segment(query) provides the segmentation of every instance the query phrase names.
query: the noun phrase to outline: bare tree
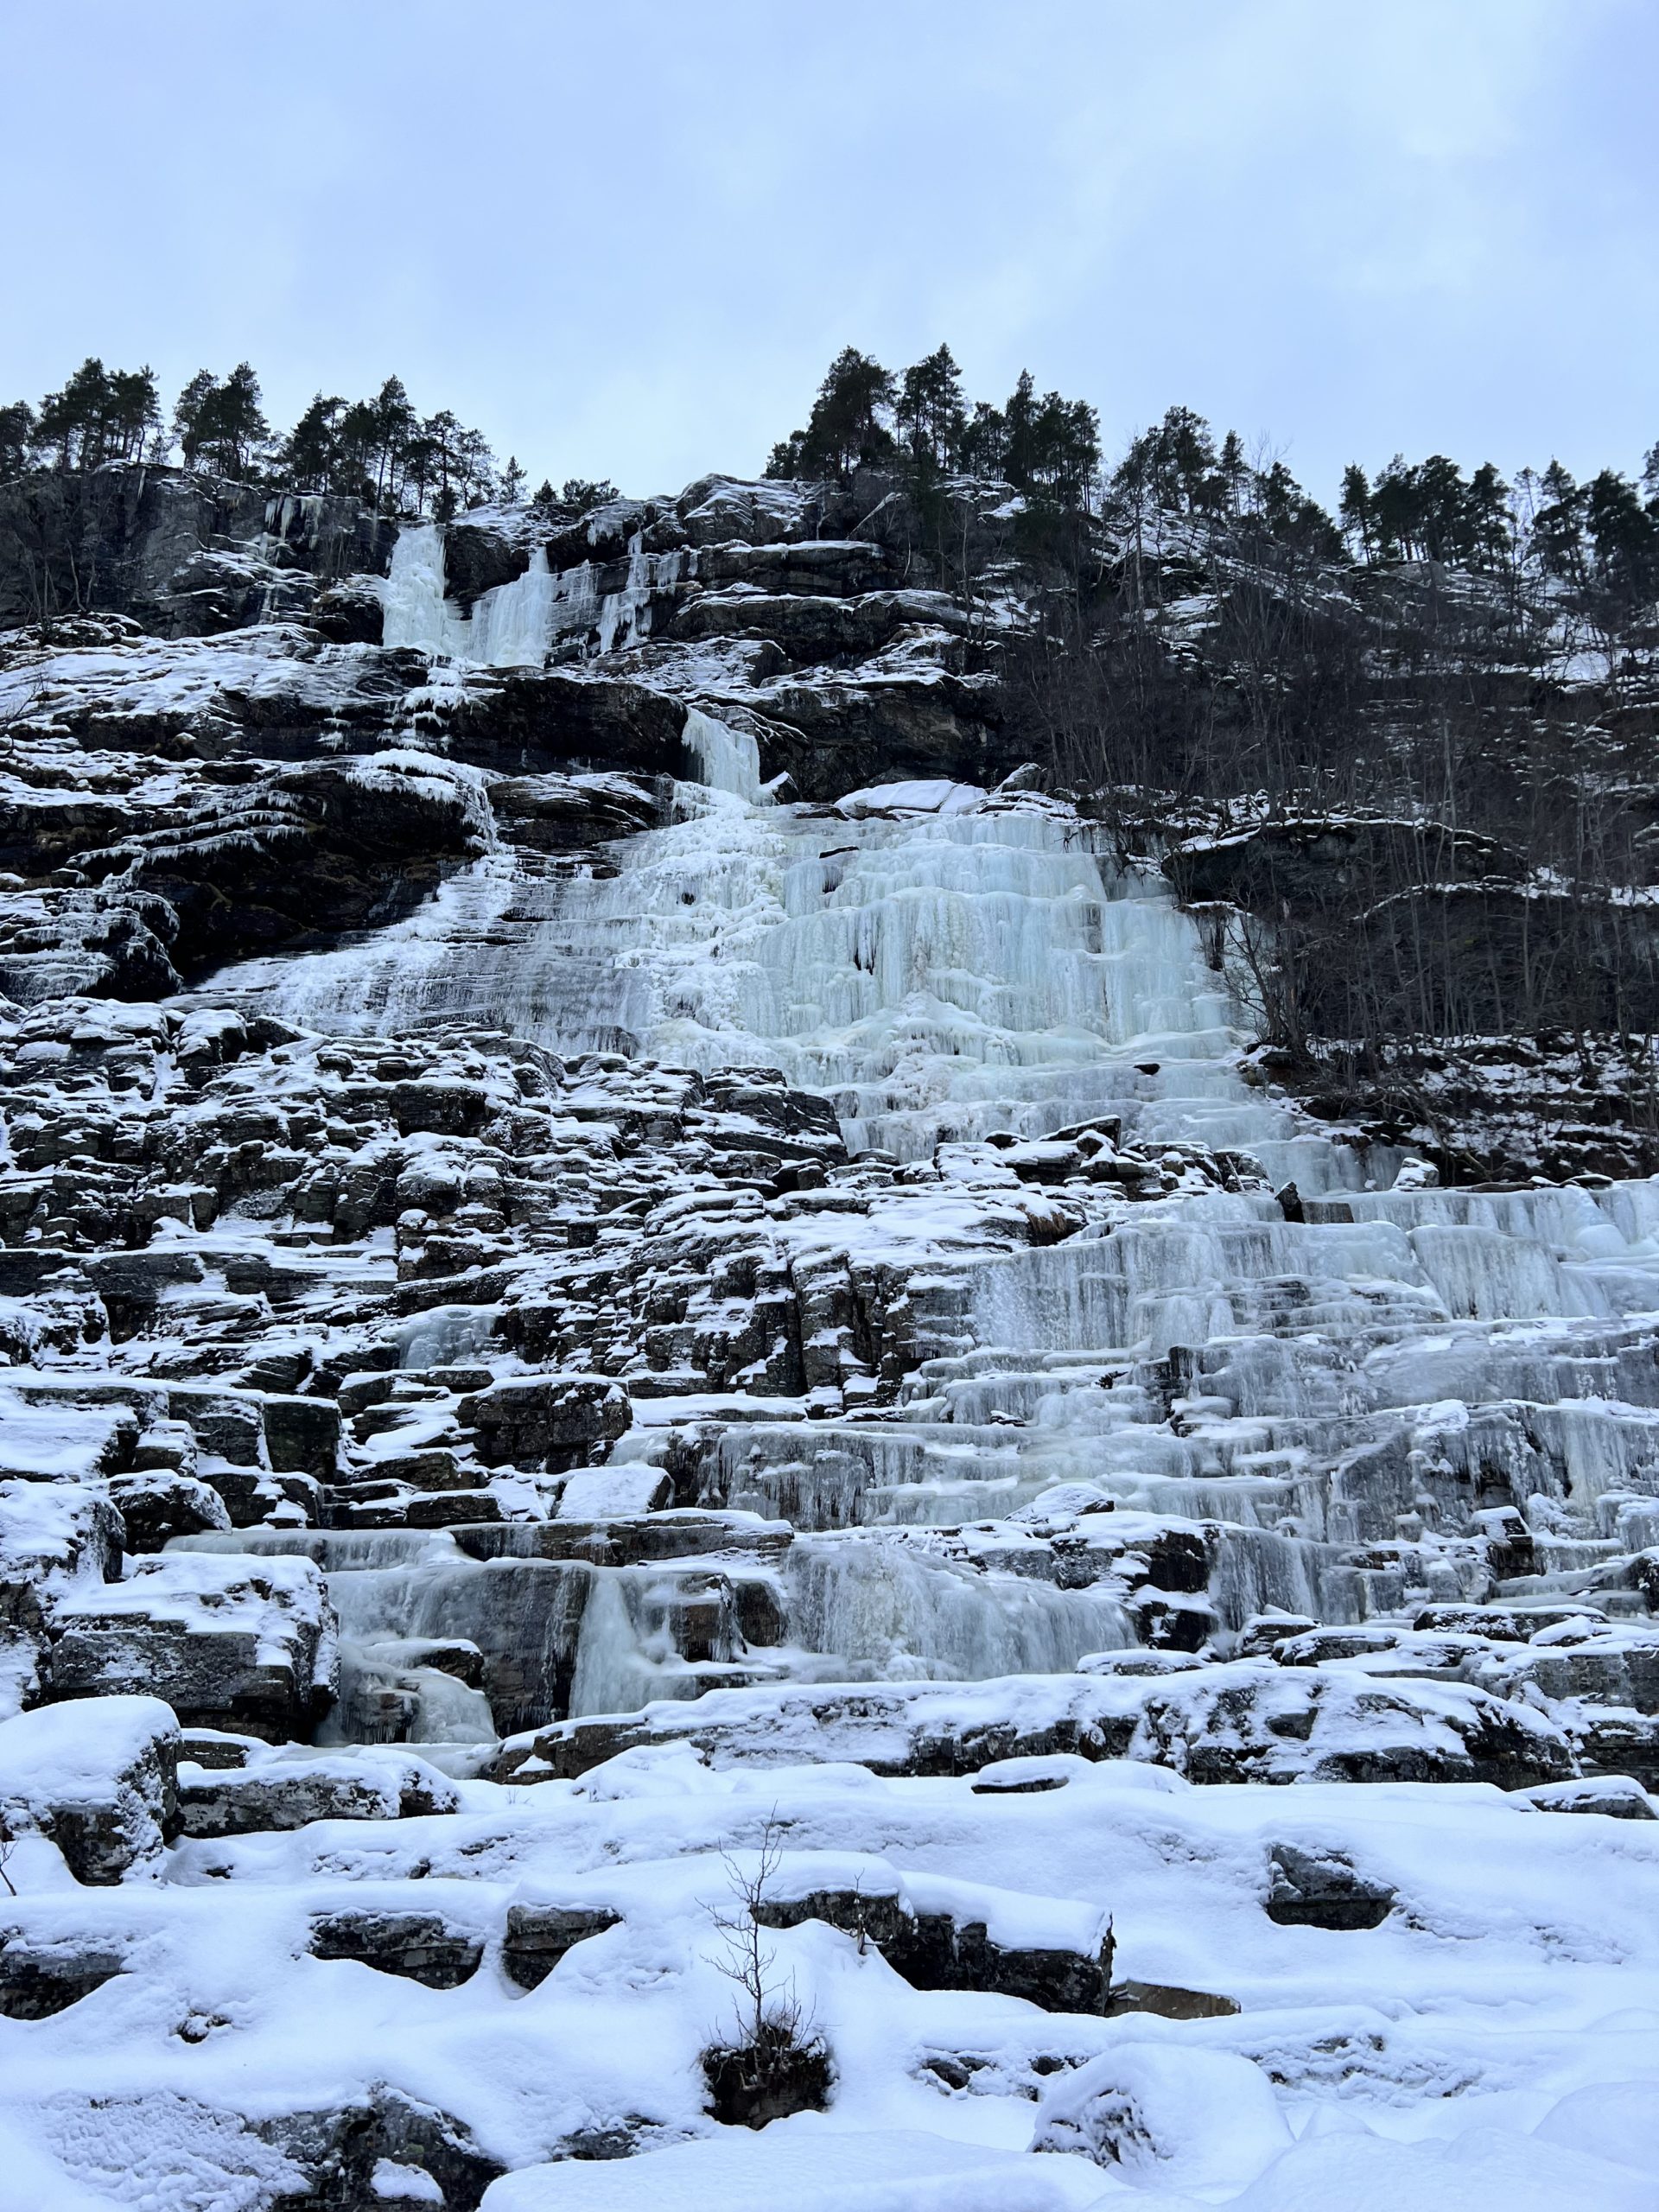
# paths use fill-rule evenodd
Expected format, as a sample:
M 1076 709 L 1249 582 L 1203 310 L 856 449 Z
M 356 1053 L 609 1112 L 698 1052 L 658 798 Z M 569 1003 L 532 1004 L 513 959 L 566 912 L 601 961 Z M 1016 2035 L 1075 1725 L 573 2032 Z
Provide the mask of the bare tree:
M 728 1853 L 721 1853 L 734 1902 L 729 1909 L 711 1908 L 711 1916 L 724 1939 L 726 1955 L 718 1968 L 738 1989 L 732 2032 L 711 2044 L 702 2057 L 716 2118 L 757 2127 L 797 2110 L 823 2108 L 832 2078 L 829 2052 L 810 2009 L 802 2004 L 792 1974 L 780 1979 L 775 1969 L 775 1952 L 765 1936 L 776 1877 L 783 1856 L 785 1828 L 773 1810 L 763 1827 L 755 1859 L 747 1867 Z
M 748 1871 L 728 1852 L 721 1853 L 734 1903 L 730 1910 L 714 1910 L 711 1916 L 724 1938 L 727 1955 L 719 1970 L 737 1986 L 736 2025 L 740 2044 L 756 2050 L 770 2038 L 797 2044 L 811 2039 L 812 2024 L 799 2001 L 792 1975 L 781 1984 L 773 1979 L 774 1951 L 764 1940 L 765 1914 L 783 1854 L 785 1830 L 774 1810 L 763 1827 L 756 1859 Z

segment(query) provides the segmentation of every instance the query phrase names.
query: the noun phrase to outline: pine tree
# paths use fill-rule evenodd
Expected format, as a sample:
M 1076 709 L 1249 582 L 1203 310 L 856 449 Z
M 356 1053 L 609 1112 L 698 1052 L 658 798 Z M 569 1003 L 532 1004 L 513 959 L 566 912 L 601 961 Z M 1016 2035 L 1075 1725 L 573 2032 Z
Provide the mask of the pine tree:
M 1217 474 L 1221 490 L 1221 502 L 1224 512 L 1235 516 L 1241 511 L 1249 473 L 1243 442 L 1236 431 L 1230 429 L 1225 435 L 1217 464 Z
M 462 430 L 456 448 L 461 492 L 465 504 L 472 507 L 484 503 L 495 489 L 495 465 L 493 452 L 480 432 L 470 429 Z
M 1148 438 L 1152 479 L 1163 502 L 1178 510 L 1190 512 L 1216 504 L 1217 461 L 1208 423 L 1192 409 L 1173 404 Z
M 519 504 L 527 473 L 511 454 L 501 479 L 501 497 L 505 505 Z
M 373 453 L 375 492 L 378 504 L 395 503 L 405 454 L 417 431 L 417 418 L 400 378 L 388 377 L 371 405 L 375 424 Z
M 1378 550 L 1385 558 L 1415 559 L 1421 551 L 1421 518 L 1416 471 L 1397 453 L 1378 474 L 1372 490 L 1370 509 Z
M 1543 503 L 1533 518 L 1533 547 L 1544 573 L 1580 587 L 1586 581 L 1584 519 L 1585 494 L 1569 472 L 1553 458 L 1539 481 Z
M 1342 529 L 1358 557 L 1370 562 L 1375 553 L 1375 531 L 1370 488 L 1366 472 L 1358 463 L 1350 463 L 1344 470 L 1338 511 Z
M 108 457 L 130 462 L 143 458 L 148 439 L 160 428 L 161 416 L 158 388 L 154 372 L 147 365 L 136 372 L 112 372 L 109 379 Z
M 1002 411 L 1004 431 L 1003 469 L 1008 483 L 1025 492 L 1034 488 L 1036 404 L 1033 380 L 1028 369 L 1021 371 L 1014 391 Z
M 0 407 L 0 481 L 9 480 L 22 474 L 29 466 L 36 435 L 35 410 L 27 403 L 20 401 Z
M 772 446 L 763 472 L 766 480 L 792 480 L 800 478 L 804 473 L 803 459 L 806 441 L 806 432 L 798 429 Z
M 1510 488 L 1500 477 L 1495 465 L 1489 462 L 1478 468 L 1471 478 L 1466 497 L 1467 533 L 1471 558 L 1478 565 L 1498 567 L 1513 556 L 1515 540 Z
M 188 467 L 203 464 L 231 478 L 242 478 L 257 466 L 270 439 L 269 428 L 260 405 L 260 386 L 252 367 L 245 361 L 238 365 L 222 383 L 204 369 L 190 380 L 180 396 L 174 410 L 174 429 Z
M 1616 471 L 1603 469 L 1585 489 L 1584 502 L 1589 535 L 1595 555 L 1598 581 L 1617 597 L 1635 605 L 1650 599 L 1659 588 L 1659 523 L 1643 505 L 1635 485 Z
M 346 411 L 346 402 L 337 396 L 327 397 L 318 391 L 282 445 L 276 463 L 283 480 L 299 491 L 334 492 L 348 488 L 339 480 L 342 464 L 339 425 Z
M 54 457 L 58 467 L 65 471 L 94 466 L 99 457 L 98 424 L 107 406 L 107 378 L 100 359 L 89 356 L 66 382 L 61 391 L 48 393 L 41 401 L 36 434 L 43 451 Z
M 1007 423 L 1001 411 L 985 401 L 976 402 L 961 433 L 959 442 L 961 466 L 971 474 L 999 478 L 1004 471 L 1007 446 Z
M 142 459 L 147 438 L 160 421 L 155 373 L 147 366 L 135 372 L 105 371 L 100 359 L 89 356 L 59 392 L 48 393 L 42 401 L 34 432 L 35 443 L 62 468 L 88 471 L 111 461 Z
M 906 371 L 893 415 L 901 442 L 913 460 L 941 470 L 952 466 L 959 457 L 966 421 L 960 373 L 947 345 L 942 344 L 935 352 Z
M 849 346 L 836 358 L 823 380 L 807 423 L 802 460 L 809 474 L 823 473 L 846 479 L 857 466 L 882 458 L 892 449 L 893 440 L 883 418 L 892 408 L 896 394 L 895 378 L 871 357 Z
M 893 437 L 885 420 L 896 398 L 895 378 L 872 358 L 849 346 L 835 359 L 820 387 L 806 427 L 773 445 L 764 474 L 773 480 L 832 476 L 845 480 L 860 464 L 884 458 L 893 450 Z

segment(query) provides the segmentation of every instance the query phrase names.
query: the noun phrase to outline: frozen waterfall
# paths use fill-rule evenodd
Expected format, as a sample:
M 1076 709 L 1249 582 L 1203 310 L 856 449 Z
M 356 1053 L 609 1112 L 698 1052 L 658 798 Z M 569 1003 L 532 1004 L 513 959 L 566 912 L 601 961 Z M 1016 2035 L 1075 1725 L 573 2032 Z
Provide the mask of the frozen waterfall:
M 554 645 L 568 639 L 604 653 L 636 642 L 650 633 L 652 594 L 690 571 L 696 556 L 680 550 L 656 556 L 642 551 L 636 536 L 620 589 L 601 591 L 600 573 L 590 561 L 555 575 L 543 543 L 532 548 L 523 575 L 481 592 L 468 611 L 447 596 L 443 529 L 437 523 L 414 523 L 400 529 L 383 587 L 383 642 L 485 667 L 541 666 Z
M 1313 1191 L 1360 1180 L 1354 1154 L 1303 1134 L 1289 1114 L 1245 1090 L 1228 1060 L 1236 1041 L 1224 988 L 1204 961 L 1197 932 L 1158 880 L 1103 870 L 1084 825 L 1042 801 L 986 802 L 969 811 L 858 820 L 765 802 L 753 738 L 691 708 L 684 742 L 705 781 L 680 786 L 677 822 L 614 848 L 615 874 L 551 878 L 512 852 L 489 855 L 452 880 L 406 921 L 340 950 L 226 970 L 215 988 L 267 994 L 275 1011 L 308 1026 L 373 1032 L 465 1019 L 506 1027 L 565 1053 L 619 1046 L 677 1065 L 768 1065 L 834 1099 L 852 1146 L 926 1158 L 938 1141 L 1002 1129 L 1033 1137 L 1101 1115 L 1118 1116 L 1145 1142 L 1193 1141 L 1255 1150 L 1273 1173 Z
M 1056 1516 L 1173 1517 L 1211 1547 L 1205 1616 L 1221 1648 L 1262 1607 L 1351 1623 L 1414 1599 L 1489 1595 L 1478 1566 L 1452 1546 L 1412 1583 L 1399 1549 L 1427 1528 L 1459 1535 L 1496 1511 L 1535 1525 L 1539 1585 L 1582 1573 L 1659 1499 L 1659 1375 L 1630 1347 L 1625 1317 L 1659 1310 L 1659 1188 L 1489 1192 L 1390 1188 L 1398 1155 L 1338 1144 L 1241 1077 L 1228 993 L 1161 880 L 1112 866 L 1087 823 L 1045 798 L 912 785 L 830 808 L 772 803 L 750 731 L 695 705 L 683 727 L 688 766 L 665 826 L 613 844 L 601 866 L 553 868 L 508 848 L 476 861 L 402 923 L 325 954 L 245 963 L 215 980 L 305 1027 L 369 1034 L 459 1022 L 509 1030 L 569 1056 L 604 1050 L 701 1071 L 764 1066 L 832 1100 L 850 1149 L 926 1166 L 941 1147 L 1106 1124 L 1147 1157 L 1181 1143 L 1240 1152 L 1266 1175 L 1139 1205 L 1064 1241 L 969 1263 L 963 1351 L 922 1363 L 878 1423 L 779 1408 L 726 1428 L 709 1461 L 721 1503 L 794 1525 L 790 1564 L 766 1581 L 785 1633 L 763 1652 L 747 1648 L 724 1567 L 646 1568 L 461 1558 L 444 1540 L 325 1542 L 362 1713 L 385 1707 L 392 1680 L 421 1726 L 457 1736 L 476 1724 L 479 1700 L 400 1664 L 410 1641 L 465 1637 L 500 1656 L 514 1726 L 539 1711 L 591 1712 L 782 1673 L 870 1678 L 1055 1669 L 1150 1633 L 1115 1579 L 1071 1589 L 1017 1568 L 1014 1555 Z M 387 637 L 499 664 L 538 655 L 560 617 L 544 557 L 463 614 L 444 600 L 438 532 L 405 530 L 387 587 Z M 635 620 L 652 579 L 635 556 Z

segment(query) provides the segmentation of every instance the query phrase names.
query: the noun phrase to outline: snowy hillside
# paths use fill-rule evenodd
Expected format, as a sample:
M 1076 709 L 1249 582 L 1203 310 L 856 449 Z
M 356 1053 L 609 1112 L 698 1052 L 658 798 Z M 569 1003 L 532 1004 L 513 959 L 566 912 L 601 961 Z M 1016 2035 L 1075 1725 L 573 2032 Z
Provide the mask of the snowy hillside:
M 175 558 L 186 481 L 165 471 L 119 511 L 123 605 L 0 635 L 0 2207 L 760 2212 L 1048 2212 L 1091 2206 L 1651 2211 L 1659 2190 L 1659 1179 L 1467 1176 L 1281 1089 L 1215 931 L 1260 820 L 1154 847 L 1095 792 L 1058 790 L 1000 654 L 1039 622 L 1009 502 L 965 481 L 950 493 L 982 542 L 971 606 L 880 512 L 822 486 L 720 480 L 552 520 L 507 507 L 387 532 L 339 500 L 219 500 L 202 576 Z M 1330 867 L 1331 826 L 1309 824 L 1294 865 Z

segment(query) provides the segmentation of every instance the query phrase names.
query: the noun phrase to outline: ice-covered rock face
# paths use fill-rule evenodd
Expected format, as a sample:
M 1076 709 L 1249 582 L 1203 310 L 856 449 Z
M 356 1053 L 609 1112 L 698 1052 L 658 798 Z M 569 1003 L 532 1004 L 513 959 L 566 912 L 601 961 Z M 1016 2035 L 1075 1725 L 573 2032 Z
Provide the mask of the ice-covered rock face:
M 131 1358 L 200 1305 L 234 1341 L 257 1313 L 216 1306 L 214 1284 L 282 1311 L 302 1342 L 322 1312 L 372 1317 L 385 1277 L 410 1319 L 355 1356 L 431 1376 L 383 1389 L 318 1373 L 347 1414 L 340 1443 L 284 1443 L 321 1495 L 226 1471 L 218 1484 L 240 1526 L 276 1498 L 319 1535 L 261 1533 L 329 1568 L 346 1642 L 337 1733 L 474 1730 L 480 1690 L 503 1727 L 806 1671 L 880 1679 L 1052 1672 L 1103 1648 L 1227 1653 L 1258 1613 L 1337 1622 L 1567 1584 L 1639 1606 L 1645 1571 L 1618 1564 L 1641 1540 L 1655 1393 L 1631 1365 L 1625 1317 L 1657 1305 L 1651 1186 L 1486 1194 L 1438 1191 L 1395 1156 L 1332 1142 L 1238 1075 L 1228 999 L 1162 883 L 1104 867 L 1086 823 L 1041 794 L 937 782 L 866 789 L 827 812 L 764 790 L 753 736 L 694 708 L 670 824 L 610 843 L 604 865 L 545 874 L 493 836 L 485 785 L 468 787 L 489 851 L 413 915 L 364 943 L 219 971 L 215 997 L 147 1030 L 163 1177 L 194 1150 L 216 1179 L 188 1199 L 124 1192 L 128 1217 L 166 1229 L 153 1253 L 88 1263 Z M 739 1510 L 795 1532 L 782 1553 L 736 1522 L 677 1539 L 667 1567 L 642 1512 L 564 1510 L 556 1478 L 613 1450 L 660 1505 Z M 614 1421 L 554 1439 L 493 1410 L 548 1390 L 496 1372 L 504 1356 L 591 1375 L 550 1385 L 559 1402 L 620 1385 Z M 19 1032 L 17 1077 L 44 1102 L 81 1032 L 43 1014 Z M 465 1697 L 375 1653 L 413 1640 L 484 1654 Z M 478 1530 L 409 1558 L 363 1535 L 337 1553 L 327 1527 Z M 22 1159 L 45 1166 L 75 1143 L 22 1117 Z M 568 1531 L 513 1549 L 486 1531 L 551 1515 Z M 127 1478 L 130 1439 L 102 1446 L 110 1475 Z M 262 1033 L 288 1065 L 256 1071 Z M 1607 1360 L 1630 1370 L 1608 1404 Z
M 680 822 L 629 844 L 614 873 L 546 886 L 512 855 L 451 880 L 433 904 L 365 946 L 215 977 L 218 991 L 252 988 L 282 1018 L 305 1025 L 372 1033 L 461 1018 L 499 1025 L 567 1054 L 627 1040 L 645 1056 L 696 1068 L 767 1065 L 833 1101 L 851 1147 L 928 1159 L 938 1143 L 1000 1131 L 1037 1136 L 1083 1120 L 1117 1116 L 1158 1141 L 1267 1145 L 1269 1166 L 1300 1169 L 1304 1183 L 1351 1173 L 1339 1149 L 1301 1138 L 1284 1109 L 1256 1104 L 1224 1062 L 1236 1044 L 1226 995 L 1201 959 L 1196 934 L 1154 880 L 1108 880 L 1077 817 L 1042 798 L 1015 797 L 851 822 L 760 799 L 753 741 L 693 709 L 685 741 L 708 787 L 683 786 Z
M 27 741 L 67 778 L 72 728 L 201 754 L 281 727 L 287 762 L 232 758 L 233 867 L 191 766 L 20 810 L 15 836 L 30 872 L 124 870 L 77 885 L 82 961 L 5 1023 L 0 1238 L 0 2138 L 37 2202 L 283 2202 L 474 2203 L 499 2204 L 842 2202 L 880 2182 L 928 2204 L 1089 2203 L 1107 2179 L 1259 2207 L 1351 2196 L 1502 2202 L 1646 2202 L 1645 2150 L 1619 2090 L 1658 2069 L 1653 1784 L 1659 1781 L 1659 1199 L 1655 1185 L 1440 1190 L 1415 1158 L 1337 1141 L 1241 1069 L 1235 1010 L 1162 877 L 1117 868 L 1074 809 L 949 749 L 870 762 L 885 696 L 964 698 L 944 611 L 895 586 L 879 545 L 813 537 L 796 490 L 722 485 L 590 518 L 585 550 L 479 522 L 467 545 L 405 530 L 384 590 L 385 645 L 115 646 L 54 668 Z M 764 1869 L 766 1958 L 829 2044 L 835 2124 L 709 2143 L 702 2055 L 730 2031 L 732 1883 Z M 851 728 L 794 791 L 775 772 Z M 767 657 L 834 651 L 809 682 Z

